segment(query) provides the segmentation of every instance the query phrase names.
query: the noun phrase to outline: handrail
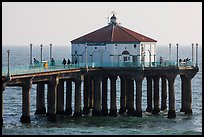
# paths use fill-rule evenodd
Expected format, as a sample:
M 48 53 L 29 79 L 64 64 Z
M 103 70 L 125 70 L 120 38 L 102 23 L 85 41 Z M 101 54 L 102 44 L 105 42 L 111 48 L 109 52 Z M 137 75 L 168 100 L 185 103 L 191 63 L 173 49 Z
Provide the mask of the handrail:
M 55 61 L 54 65 L 51 64 L 51 62 L 41 63 L 40 63 L 29 65 L 18 66 L 10 68 L 9 73 L 10 71 L 10 75 L 25 74 L 30 74 L 40 72 L 45 72 L 57 70 L 65 70 L 81 68 L 88 68 L 107 67 L 133 67 L 137 68 L 142 67 L 168 67 L 177 66 L 177 62 L 168 62 L 170 61 L 162 62 L 151 62 L 153 63 L 147 62 L 96 62 L 92 63 L 90 62 L 86 64 L 87 63 L 82 63 L 72 64 L 74 63 L 64 65 L 63 63 L 62 65 L 62 61 Z M 183 62 L 179 62 L 179 66 L 193 66 L 192 61 L 189 61 L 185 63 Z M 6 67 L 2 68 L 2 76 L 6 76 L 8 71 Z

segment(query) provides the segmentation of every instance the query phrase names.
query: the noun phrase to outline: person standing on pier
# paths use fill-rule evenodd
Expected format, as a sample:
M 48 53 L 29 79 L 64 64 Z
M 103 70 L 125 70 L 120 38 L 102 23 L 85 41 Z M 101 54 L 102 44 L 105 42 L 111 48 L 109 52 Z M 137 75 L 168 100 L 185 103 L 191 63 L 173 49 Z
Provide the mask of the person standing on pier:
M 160 67 L 162 63 L 163 62 L 163 58 L 161 56 L 160 59 Z
M 51 66 L 54 66 L 55 64 L 55 62 L 53 58 L 51 60 Z
M 68 69 L 69 67 L 71 62 L 69 58 L 67 61 Z
M 65 69 L 66 62 L 65 57 L 63 60 L 64 67 Z

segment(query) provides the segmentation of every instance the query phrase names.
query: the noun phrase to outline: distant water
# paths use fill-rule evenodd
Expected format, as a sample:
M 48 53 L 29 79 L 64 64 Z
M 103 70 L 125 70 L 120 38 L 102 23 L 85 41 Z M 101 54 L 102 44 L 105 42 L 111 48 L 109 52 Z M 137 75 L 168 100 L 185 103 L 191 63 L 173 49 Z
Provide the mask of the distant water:
M 192 107 L 193 115 L 184 115 L 183 113 L 179 112 L 181 107 L 181 81 L 179 76 L 177 76 L 175 81 L 176 113 L 176 119 L 167 119 L 167 112 L 161 112 L 159 116 L 150 115 L 143 112 L 143 117 L 122 116 L 114 117 L 101 117 L 83 116 L 79 118 L 75 118 L 70 116 L 57 116 L 57 122 L 49 122 L 46 116 L 38 115 L 34 115 L 36 108 L 36 85 L 33 84 L 30 96 L 31 102 L 30 106 L 31 124 L 21 124 L 20 119 L 22 112 L 22 94 L 21 96 L 22 89 L 19 87 L 7 87 L 3 93 L 3 103 L 4 111 L 3 115 L 4 123 L 2 127 L 2 135 L 9 135 L 35 134 L 40 135 L 75 135 L 79 134 L 86 135 L 128 135 L 126 134 L 135 135 L 147 134 L 162 135 L 170 135 L 174 134 L 179 135 L 193 135 L 202 134 L 202 51 L 202 46 L 199 46 L 199 52 L 198 59 L 199 71 L 192 80 Z M 11 62 L 10 66 L 29 64 L 29 46 L 2 46 L 2 67 L 7 67 L 7 50 L 11 50 L 10 57 Z M 67 59 L 70 58 L 70 46 L 63 46 L 53 45 L 53 57 L 57 60 Z M 179 58 L 191 58 L 191 46 L 179 46 Z M 168 59 L 168 46 L 157 46 L 157 59 L 161 56 L 164 58 Z M 144 112 L 146 108 L 146 79 L 143 80 L 142 108 Z M 33 46 L 33 56 L 40 60 L 40 46 Z M 43 46 L 43 59 L 49 59 L 49 46 Z M 119 78 L 117 81 L 117 109 L 120 109 L 119 97 L 120 89 Z M 176 47 L 172 47 L 172 60 L 176 60 Z M 110 97 L 108 94 L 108 107 L 110 107 Z M 47 88 L 44 93 L 47 94 Z M 111 83 L 108 80 L 108 85 Z M 74 109 L 74 104 L 71 105 Z

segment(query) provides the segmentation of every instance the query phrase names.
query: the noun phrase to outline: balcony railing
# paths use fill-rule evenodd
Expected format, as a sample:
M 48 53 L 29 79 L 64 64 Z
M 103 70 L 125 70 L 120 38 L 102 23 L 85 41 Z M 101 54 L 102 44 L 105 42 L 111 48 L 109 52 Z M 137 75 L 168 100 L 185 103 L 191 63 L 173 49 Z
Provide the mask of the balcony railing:
M 40 72 L 45 72 L 57 70 L 66 70 L 82 68 L 89 68 L 106 67 L 136 67 L 134 68 L 141 67 L 145 67 L 143 68 L 150 67 L 168 67 L 177 66 L 177 62 L 151 62 L 153 63 L 147 62 L 101 62 L 89 63 L 65 64 L 67 65 L 62 64 L 62 61 L 55 61 L 54 65 L 50 63 L 52 62 L 37 63 L 30 65 L 18 66 L 10 68 L 9 72 L 10 74 L 10 75 L 29 74 Z M 189 62 L 179 62 L 179 66 L 193 66 L 192 61 L 187 61 Z M 8 72 L 8 68 L 2 68 L 2 76 L 6 76 Z

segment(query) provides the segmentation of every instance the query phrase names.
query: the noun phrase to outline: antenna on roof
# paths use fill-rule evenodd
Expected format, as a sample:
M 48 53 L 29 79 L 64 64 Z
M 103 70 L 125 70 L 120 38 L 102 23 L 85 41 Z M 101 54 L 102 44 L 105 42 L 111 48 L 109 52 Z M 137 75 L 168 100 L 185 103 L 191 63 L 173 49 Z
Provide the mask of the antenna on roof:
M 115 11 L 111 11 L 112 14 L 116 15 L 116 12 Z

